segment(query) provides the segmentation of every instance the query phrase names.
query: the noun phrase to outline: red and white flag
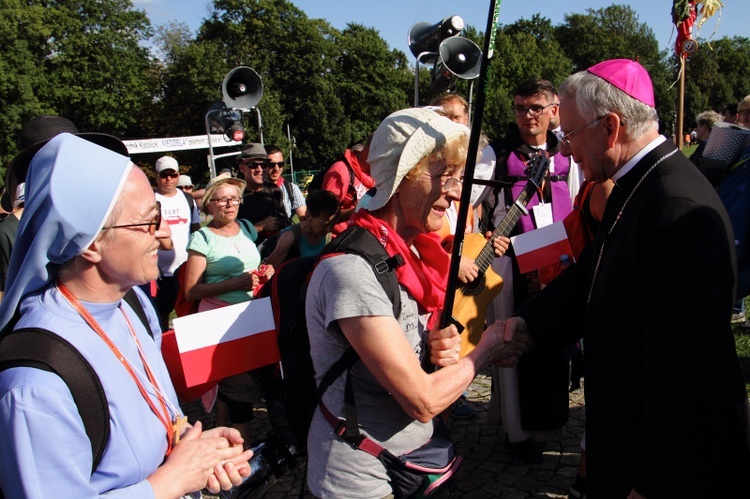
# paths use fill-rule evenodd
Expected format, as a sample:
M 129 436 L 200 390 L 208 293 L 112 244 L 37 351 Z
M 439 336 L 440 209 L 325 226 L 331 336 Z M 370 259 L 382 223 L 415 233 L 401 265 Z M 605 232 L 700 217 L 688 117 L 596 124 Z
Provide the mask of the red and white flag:
M 511 242 L 515 252 L 520 272 L 525 273 L 559 262 L 562 255 L 572 255 L 572 250 L 563 223 L 559 221 L 550 225 L 512 237 Z
M 280 361 L 273 313 L 270 298 L 263 298 L 173 319 L 176 342 L 186 386 L 190 387 L 218 380 Z

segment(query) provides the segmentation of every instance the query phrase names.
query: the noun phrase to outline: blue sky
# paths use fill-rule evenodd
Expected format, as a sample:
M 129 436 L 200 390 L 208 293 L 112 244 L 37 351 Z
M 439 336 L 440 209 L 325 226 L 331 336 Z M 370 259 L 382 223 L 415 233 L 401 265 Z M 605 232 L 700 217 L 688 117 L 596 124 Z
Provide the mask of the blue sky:
M 414 23 L 423 21 L 436 22 L 444 17 L 457 14 L 464 18 L 466 24 L 485 31 L 490 1 L 468 0 L 459 1 L 433 0 L 292 0 L 294 4 L 312 18 L 322 18 L 338 29 L 343 29 L 350 21 L 377 29 L 392 48 L 398 48 L 410 56 L 406 40 L 409 29 Z M 566 1 L 538 0 L 507 0 L 500 5 L 500 24 L 510 24 L 521 18 L 529 19 L 534 13 L 540 13 L 551 20 L 553 25 L 561 24 L 565 14 L 584 13 L 587 8 L 598 9 L 614 4 L 628 5 L 638 14 L 640 22 L 648 24 L 654 32 L 662 50 L 673 45 L 675 37 L 671 17 L 672 0 L 570 0 Z M 207 17 L 212 2 L 208 0 L 132 0 L 136 8 L 145 10 L 154 26 L 170 21 L 184 21 L 194 32 L 199 27 L 203 19 Z M 723 0 L 724 5 L 714 38 L 726 36 L 749 36 L 746 0 Z M 719 15 L 715 15 L 701 28 L 699 35 L 704 38 L 709 37 L 716 27 Z

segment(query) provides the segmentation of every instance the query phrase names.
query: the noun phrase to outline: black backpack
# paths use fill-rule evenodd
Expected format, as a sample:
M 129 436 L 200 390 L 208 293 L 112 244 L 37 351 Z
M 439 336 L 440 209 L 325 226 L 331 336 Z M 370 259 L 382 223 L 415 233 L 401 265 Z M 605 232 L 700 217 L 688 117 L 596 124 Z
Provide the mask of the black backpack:
M 320 389 L 316 388 L 305 315 L 307 284 L 316 265 L 323 256 L 335 253 L 346 253 L 359 255 L 370 263 L 374 272 L 393 305 L 394 317 L 399 316 L 401 306 L 399 286 L 394 270 L 405 262 L 400 254 L 390 257 L 374 235 L 359 226 L 351 226 L 328 244 L 318 256 L 299 257 L 287 261 L 278 268 L 271 279 L 262 287 L 261 296 L 271 298 L 275 319 L 283 376 L 283 380 L 275 386 L 282 392 L 286 420 L 298 444 L 304 446 L 312 417 L 323 391 L 349 367 L 351 357 L 346 355 L 336 363 L 326 375 Z
M 81 416 L 86 433 L 90 441 L 93 455 L 92 474 L 96 469 L 103 455 L 110 434 L 108 401 L 98 376 L 90 364 L 73 345 L 53 332 L 39 328 L 25 328 L 13 331 L 12 329 L 18 318 L 17 314 L 4 330 L 0 339 L 0 371 L 15 367 L 33 367 L 55 373 L 62 378 L 70 390 Z M 135 292 L 131 288 L 122 299 L 132 308 L 145 327 L 149 335 L 154 338 L 144 310 Z M 0 490 L 0 499 L 4 497 Z

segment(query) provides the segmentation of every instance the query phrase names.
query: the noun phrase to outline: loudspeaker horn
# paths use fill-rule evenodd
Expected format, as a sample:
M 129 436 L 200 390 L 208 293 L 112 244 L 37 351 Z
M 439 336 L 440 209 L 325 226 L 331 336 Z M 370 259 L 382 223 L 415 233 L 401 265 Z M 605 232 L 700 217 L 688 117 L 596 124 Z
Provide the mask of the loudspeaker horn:
M 223 99 L 227 107 L 239 109 L 253 109 L 259 102 L 263 93 L 263 85 L 260 76 L 251 68 L 245 66 L 241 66 L 233 69 L 226 75 L 222 83 L 222 89 Z
M 450 87 L 456 78 L 471 80 L 479 77 L 482 53 L 480 48 L 469 39 L 461 37 L 453 37 L 445 40 L 439 45 L 439 57 L 435 64 L 431 87 L 433 91 L 443 91 Z
M 426 56 L 420 61 L 426 64 L 432 64 L 437 58 L 437 54 L 440 43 L 445 39 L 450 37 L 457 36 L 464 29 L 464 21 L 459 15 L 454 15 L 445 18 L 437 23 L 421 22 L 414 24 L 409 31 L 407 39 L 410 50 L 415 57 L 419 57 L 420 54 L 427 52 L 436 53 L 430 57 Z

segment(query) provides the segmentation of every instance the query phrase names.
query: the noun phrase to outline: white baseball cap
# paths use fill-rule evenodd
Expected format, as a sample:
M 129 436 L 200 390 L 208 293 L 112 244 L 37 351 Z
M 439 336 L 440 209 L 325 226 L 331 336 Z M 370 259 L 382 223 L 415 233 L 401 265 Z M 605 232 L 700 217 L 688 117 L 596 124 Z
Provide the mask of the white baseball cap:
M 163 156 L 158 159 L 155 164 L 155 169 L 157 173 L 161 173 L 162 171 L 169 170 L 179 171 L 179 165 L 177 161 L 174 157 L 168 156 Z

